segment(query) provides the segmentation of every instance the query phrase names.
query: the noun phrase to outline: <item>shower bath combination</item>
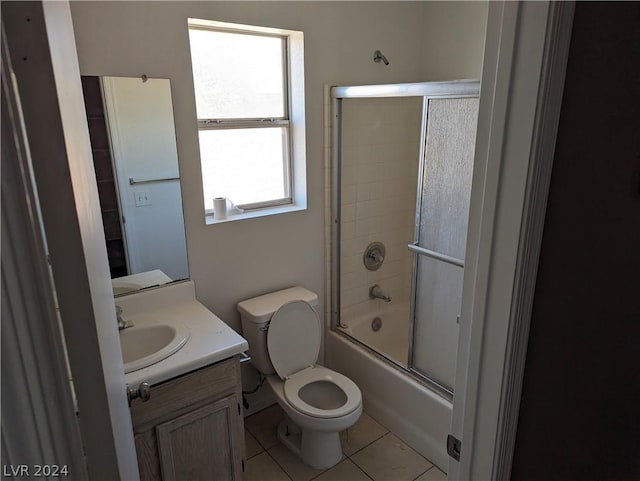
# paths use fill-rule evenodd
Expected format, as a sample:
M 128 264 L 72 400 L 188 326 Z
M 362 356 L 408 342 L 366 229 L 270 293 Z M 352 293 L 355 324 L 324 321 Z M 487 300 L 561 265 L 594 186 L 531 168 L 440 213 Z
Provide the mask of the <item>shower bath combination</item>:
M 334 178 L 334 247 L 332 316 L 334 324 L 355 341 L 364 344 L 448 398 L 452 396 L 462 284 L 478 103 L 479 83 L 472 80 L 379 86 L 335 87 Z M 365 319 L 368 325 L 374 317 L 380 317 L 393 333 L 381 329 L 376 332 L 376 339 L 364 339 L 358 335 L 359 319 Z M 359 250 L 363 262 L 356 262 Z M 378 50 L 375 55 L 385 59 Z
M 331 330 L 327 337 L 328 364 L 353 379 L 360 386 L 371 413 L 403 434 L 413 447 L 442 466 L 446 466 L 446 452 L 441 446 L 450 428 L 467 230 L 479 95 L 479 81 L 459 81 L 385 85 L 332 87 L 331 91 L 332 145 L 332 204 L 329 228 L 331 232 Z M 379 50 L 373 55 L 376 62 L 389 62 Z

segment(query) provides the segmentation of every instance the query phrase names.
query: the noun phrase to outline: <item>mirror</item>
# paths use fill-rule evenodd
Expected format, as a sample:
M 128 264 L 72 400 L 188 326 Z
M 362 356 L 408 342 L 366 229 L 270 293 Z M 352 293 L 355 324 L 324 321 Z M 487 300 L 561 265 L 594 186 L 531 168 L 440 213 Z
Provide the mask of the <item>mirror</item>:
M 116 296 L 189 278 L 176 141 L 170 83 L 169 79 L 82 76 L 82 82 L 98 190 L 114 294 Z

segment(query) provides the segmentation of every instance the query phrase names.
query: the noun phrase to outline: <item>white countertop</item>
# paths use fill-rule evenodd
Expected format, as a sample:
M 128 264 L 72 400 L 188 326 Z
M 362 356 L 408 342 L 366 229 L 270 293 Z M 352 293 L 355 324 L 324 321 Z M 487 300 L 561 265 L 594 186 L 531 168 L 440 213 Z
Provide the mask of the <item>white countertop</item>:
M 193 280 L 117 298 L 115 303 L 123 309 L 122 316 L 124 320 L 133 322 L 136 326 L 177 321 L 188 327 L 190 331 L 190 337 L 186 344 L 176 353 L 157 363 L 125 375 L 127 384 L 131 387 L 137 387 L 142 381 L 153 385 L 211 364 L 224 360 L 247 350 L 249 345 L 246 340 L 195 299 L 195 292 Z
M 172 282 L 172 279 L 159 269 L 154 270 L 112 279 L 112 287 L 114 295 L 120 295 L 155 286 L 160 286 Z

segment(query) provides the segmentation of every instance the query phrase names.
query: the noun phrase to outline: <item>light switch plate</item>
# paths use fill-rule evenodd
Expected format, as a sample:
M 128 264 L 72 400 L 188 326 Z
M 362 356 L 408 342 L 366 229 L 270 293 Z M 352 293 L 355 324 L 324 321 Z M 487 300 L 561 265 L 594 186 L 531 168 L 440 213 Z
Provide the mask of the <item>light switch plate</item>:
M 136 207 L 152 205 L 150 193 L 150 191 L 146 190 L 142 190 L 144 191 L 134 191 L 134 195 L 135 203 Z

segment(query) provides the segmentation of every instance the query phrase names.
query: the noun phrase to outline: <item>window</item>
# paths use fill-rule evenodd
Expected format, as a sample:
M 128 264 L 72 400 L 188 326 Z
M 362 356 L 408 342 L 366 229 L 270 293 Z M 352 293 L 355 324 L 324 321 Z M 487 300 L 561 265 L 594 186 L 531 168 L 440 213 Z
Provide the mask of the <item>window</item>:
M 304 174 L 304 116 L 302 44 L 302 33 L 282 30 L 189 19 L 189 30 L 201 160 L 205 212 L 212 214 L 214 197 L 225 197 L 247 211 L 287 205 L 305 208 L 305 186 L 300 184 L 300 169 Z

